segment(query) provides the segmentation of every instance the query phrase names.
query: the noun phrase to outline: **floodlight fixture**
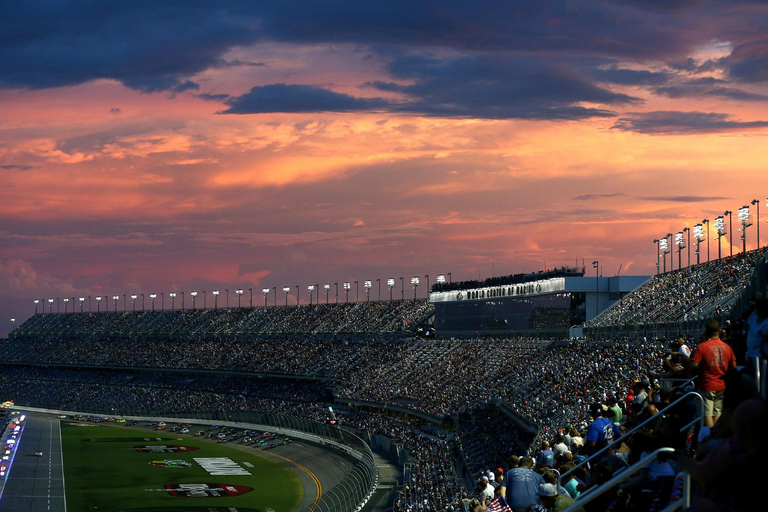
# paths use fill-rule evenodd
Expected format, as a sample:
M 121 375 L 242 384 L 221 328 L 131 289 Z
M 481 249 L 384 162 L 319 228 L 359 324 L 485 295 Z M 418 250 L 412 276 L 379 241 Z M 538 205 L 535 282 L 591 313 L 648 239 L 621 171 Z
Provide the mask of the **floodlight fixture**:
M 441 285 L 446 283 L 446 278 L 445 274 L 440 273 L 436 278 L 438 284 L 442 284 Z

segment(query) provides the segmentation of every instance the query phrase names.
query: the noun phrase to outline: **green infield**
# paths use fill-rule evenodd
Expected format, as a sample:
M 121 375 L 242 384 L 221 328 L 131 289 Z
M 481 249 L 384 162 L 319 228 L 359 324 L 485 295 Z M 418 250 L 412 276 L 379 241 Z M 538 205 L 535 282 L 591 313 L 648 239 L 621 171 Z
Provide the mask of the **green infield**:
M 67 509 L 72 511 L 127 512 L 191 512 L 195 511 L 294 512 L 303 499 L 303 490 L 297 476 L 287 468 L 255 453 L 185 435 L 173 436 L 164 432 L 159 436 L 147 431 L 102 425 L 76 426 L 62 422 L 62 438 Z

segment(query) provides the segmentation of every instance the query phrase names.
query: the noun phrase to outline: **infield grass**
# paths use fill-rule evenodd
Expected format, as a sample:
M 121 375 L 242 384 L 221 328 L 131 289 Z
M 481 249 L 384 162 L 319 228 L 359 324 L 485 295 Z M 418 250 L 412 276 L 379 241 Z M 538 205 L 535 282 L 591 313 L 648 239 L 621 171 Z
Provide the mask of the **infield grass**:
M 108 512 L 177 512 L 217 510 L 234 510 L 252 512 L 294 512 L 303 498 L 303 490 L 297 476 L 287 468 L 255 453 L 181 434 L 107 426 L 103 424 L 71 423 L 62 421 L 61 426 L 67 508 L 69 512 L 89 511 Z M 196 494 L 226 494 L 247 488 L 253 489 L 241 494 L 218 497 L 199 497 L 175 496 L 165 487 L 172 484 L 229 484 L 218 487 L 226 491 L 204 492 Z M 226 458 L 244 471 L 251 475 L 212 475 L 195 459 Z M 170 452 L 139 452 L 135 446 L 187 446 L 195 450 Z M 182 460 L 191 463 L 191 467 L 153 466 L 151 461 Z M 226 463 L 223 472 L 234 472 Z M 176 494 L 186 494 L 184 489 Z

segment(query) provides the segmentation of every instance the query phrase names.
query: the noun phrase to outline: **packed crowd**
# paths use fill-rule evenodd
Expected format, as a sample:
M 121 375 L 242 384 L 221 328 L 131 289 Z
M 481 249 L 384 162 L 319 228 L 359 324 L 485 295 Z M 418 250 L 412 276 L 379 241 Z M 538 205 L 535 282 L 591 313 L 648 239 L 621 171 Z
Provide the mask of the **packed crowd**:
M 483 338 L 464 340 L 415 340 L 407 342 L 352 341 L 342 340 L 194 340 L 48 340 L 42 337 L 22 343 L 18 339 L 8 343 L 0 353 L 0 361 L 19 364 L 63 364 L 79 366 L 161 368 L 192 370 L 221 370 L 333 380 L 337 401 L 352 400 L 394 405 L 419 411 L 440 419 L 448 415 L 456 415 L 499 401 L 503 402 L 527 420 L 537 424 L 578 420 L 582 403 L 588 403 L 595 392 L 616 393 L 660 363 L 663 350 L 656 344 L 609 343 L 604 345 L 572 340 L 551 341 L 534 338 L 513 339 Z
M 434 313 L 434 307 L 426 300 L 347 302 L 343 303 L 249 308 L 227 308 L 195 310 L 171 310 L 106 312 L 98 313 L 43 313 L 35 315 L 12 332 L 11 338 L 28 340 L 40 337 L 100 339 L 120 337 L 133 338 L 201 338 L 303 334 L 344 335 L 378 333 L 382 335 L 413 332 L 415 328 Z
M 622 433 L 654 415 L 675 397 L 652 381 L 657 375 L 649 370 L 666 371 L 665 356 L 684 349 L 679 343 L 669 346 L 661 342 L 630 344 L 622 341 L 591 344 L 581 341 L 502 340 L 480 339 L 465 341 L 443 341 L 439 349 L 437 342 L 415 341 L 396 345 L 386 360 L 376 360 L 375 372 L 353 374 L 355 378 L 388 381 L 387 364 L 405 360 L 402 368 L 394 367 L 392 373 L 403 373 L 390 382 L 420 386 L 432 392 L 448 385 L 453 394 L 467 393 L 463 398 L 467 414 L 459 416 L 454 436 L 441 435 L 404 420 L 350 408 L 343 423 L 399 440 L 411 456 L 406 484 L 396 498 L 396 510 L 419 511 L 461 510 L 480 494 L 460 476 L 484 474 L 489 468 L 512 488 L 519 474 L 533 470 L 539 483 L 549 481 L 559 491 L 556 497 L 536 496 L 537 503 L 567 495 L 572 499 L 610 478 L 613 474 L 660 446 L 686 446 L 686 431 L 680 427 L 690 422 L 691 409 L 683 408 L 679 414 L 665 414 L 647 431 L 622 438 L 622 444 L 597 465 L 577 467 L 598 445 L 591 445 L 594 421 L 607 417 Z M 194 413 L 202 410 L 271 412 L 325 420 L 329 403 L 344 402 L 322 386 L 297 378 L 275 378 L 215 377 L 145 372 L 3 365 L 0 394 L 19 403 L 66 410 L 141 415 Z M 662 461 L 652 466 L 642 484 L 646 497 L 666 495 L 680 465 L 672 461 Z M 502 399 L 523 418 L 540 423 L 539 436 L 534 440 L 532 434 L 491 407 L 494 397 Z M 611 493 L 587 510 L 603 510 L 622 497 Z M 731 410 L 750 397 L 745 386 L 733 386 L 732 393 L 741 388 L 740 397 L 728 401 Z M 408 395 L 416 408 L 427 402 L 424 395 Z M 720 441 L 734 430 L 712 429 Z M 459 380 L 482 382 L 487 386 L 458 385 Z M 463 377 L 456 380 L 438 380 L 447 373 Z M 445 405 L 449 399 L 437 393 L 434 399 Z M 697 461 L 684 459 L 681 464 L 696 468 Z M 568 474 L 560 482 L 555 481 L 556 474 Z M 684 347 L 696 353 L 696 343 Z M 393 390 L 393 396 L 400 396 L 404 389 Z M 376 358 L 380 351 L 371 352 L 367 357 Z M 339 379 L 336 392 L 346 384 Z
M 755 269 L 755 262 L 766 254 L 767 247 L 719 260 L 715 260 L 652 276 L 649 282 L 630 293 L 592 320 L 589 325 L 595 327 L 626 324 L 670 322 L 677 322 L 692 319 L 706 319 L 729 314 L 733 302 L 743 287 L 750 283 L 750 279 Z

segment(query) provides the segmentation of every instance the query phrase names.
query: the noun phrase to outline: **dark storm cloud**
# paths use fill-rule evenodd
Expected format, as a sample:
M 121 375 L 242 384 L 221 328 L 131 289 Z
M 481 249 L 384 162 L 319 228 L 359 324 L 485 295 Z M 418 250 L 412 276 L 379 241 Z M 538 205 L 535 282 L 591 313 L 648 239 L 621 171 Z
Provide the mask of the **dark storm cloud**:
M 358 98 L 313 86 L 277 84 L 252 88 L 247 94 L 224 101 L 230 108 L 222 113 L 241 114 L 276 112 L 315 112 L 328 111 L 343 112 L 375 110 L 418 115 L 499 119 L 519 118 L 528 119 L 579 119 L 613 115 L 609 110 L 578 105 L 583 102 L 604 105 L 621 105 L 640 101 L 630 96 L 616 93 L 597 87 L 570 65 L 560 62 L 545 62 L 533 57 L 502 58 L 493 56 L 478 56 L 440 59 L 408 56 L 393 58 L 389 68 L 392 77 L 410 83 L 404 86 L 393 82 L 373 82 L 365 85 L 381 91 L 401 93 L 406 99 L 397 102 L 374 98 Z
M 345 0 L 277 2 L 177 0 L 120 3 L 91 0 L 43 0 L 39 2 L 3 2 L 0 7 L 0 88 L 36 89 L 74 85 L 97 79 L 113 79 L 144 93 L 197 91 L 201 88 L 192 78 L 206 69 L 247 66 L 257 68 L 266 64 L 244 60 L 225 60 L 226 51 L 264 41 L 306 44 L 344 43 L 364 47 L 390 66 L 391 80 L 374 84 L 379 90 L 400 92 L 405 98 L 399 102 L 358 98 L 310 86 L 276 84 L 258 87 L 237 98 L 210 94 L 198 95 L 203 99 L 225 101 L 231 113 L 385 110 L 428 115 L 493 118 L 574 119 L 611 115 L 609 107 L 629 103 L 636 99 L 599 87 L 596 82 L 640 86 L 664 86 L 670 78 L 666 72 L 621 69 L 615 62 L 660 60 L 684 63 L 690 50 L 713 39 L 739 41 L 726 36 L 742 34 L 743 41 L 763 28 L 758 15 L 736 24 L 739 2 L 562 0 L 511 3 L 506 0 L 488 0 L 476 5 L 463 0 L 368 2 Z M 765 42 L 738 45 L 725 65 L 733 79 L 745 82 L 767 80 Z M 711 89 L 710 95 L 752 100 L 748 93 L 727 89 Z M 430 59 L 421 56 L 436 49 L 447 49 L 452 56 Z M 718 24 L 710 22 L 721 12 L 731 15 Z M 661 94 L 679 94 L 671 89 Z
M 128 2 L 103 2 L 96 0 L 43 0 L 39 2 L 2 2 L 0 8 L 0 87 L 36 89 L 74 85 L 101 78 L 115 79 L 134 89 L 146 92 L 193 88 L 185 78 L 217 64 L 223 52 L 236 45 L 252 43 L 257 37 L 253 21 L 236 15 L 218 2 L 174 1 L 155 2 L 147 0 Z
M 617 130 L 648 134 L 674 134 L 678 135 L 727 132 L 763 128 L 768 128 L 768 122 L 764 121 L 742 122 L 728 120 L 728 115 L 719 113 L 662 111 L 644 113 L 630 113 L 618 119 L 612 128 Z
M 675 99 L 679 98 L 706 97 L 716 97 L 741 101 L 764 101 L 768 100 L 768 96 L 749 92 L 729 87 L 715 86 L 699 83 L 695 81 L 682 84 L 659 87 L 652 90 L 655 94 Z
M 768 39 L 763 39 L 735 47 L 730 56 L 724 59 L 729 76 L 735 80 L 748 83 L 763 82 L 768 81 Z
M 236 46 L 245 46 L 267 39 L 291 43 L 326 43 L 330 42 L 407 47 L 446 47 L 460 50 L 534 52 L 543 56 L 548 52 L 644 58 L 675 55 L 680 48 L 688 47 L 687 32 L 677 27 L 668 14 L 595 0 L 510 3 L 498 0 L 475 5 L 462 0 L 370 2 L 346 0 L 280 2 L 167 0 L 163 1 L 104 2 L 97 0 L 42 0 L 38 2 L 2 2 L 0 8 L 0 87 L 37 89 L 73 85 L 101 78 L 114 79 L 145 93 L 189 87 L 188 77 L 209 68 L 240 65 L 258 66 L 262 63 L 223 60 L 223 53 Z
M 24 171 L 32 169 L 33 167 L 28 165 L 8 164 L 9 165 L 4 165 L 0 166 L 0 169 L 5 170 L 19 170 Z
M 590 74 L 599 81 L 624 85 L 639 85 L 643 86 L 652 85 L 659 85 L 667 83 L 670 78 L 670 74 L 666 72 L 655 72 L 644 70 L 621 69 L 616 67 L 608 69 L 595 69 L 590 71 Z
M 245 114 L 279 112 L 346 112 L 378 110 L 386 104 L 383 100 L 376 98 L 370 99 L 358 98 L 345 94 L 337 93 L 317 87 L 304 85 L 275 84 L 271 85 L 254 87 L 247 93 L 236 98 L 232 98 L 225 101 L 229 108 L 221 113 L 230 114 Z

